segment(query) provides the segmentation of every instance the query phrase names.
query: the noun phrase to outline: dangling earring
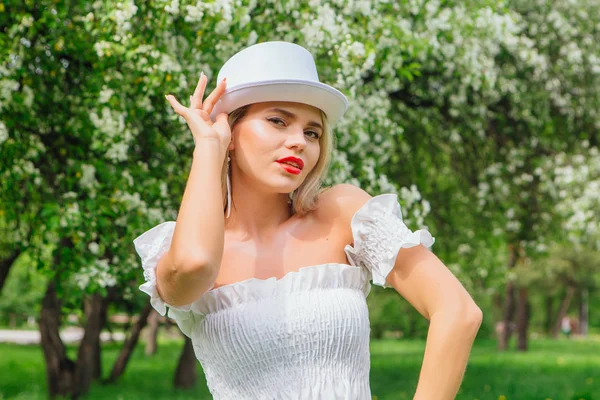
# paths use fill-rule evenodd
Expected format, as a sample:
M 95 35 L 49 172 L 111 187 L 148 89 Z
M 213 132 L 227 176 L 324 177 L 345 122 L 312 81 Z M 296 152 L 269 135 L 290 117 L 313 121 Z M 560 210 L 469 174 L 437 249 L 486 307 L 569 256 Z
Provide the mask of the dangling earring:
M 230 156 L 228 156 L 227 159 L 226 183 L 227 185 L 227 205 L 226 218 L 229 218 L 231 209 L 231 202 L 232 204 L 231 195 L 231 191 L 230 170 Z
M 288 198 L 288 202 L 289 204 L 293 204 L 293 200 L 295 195 L 295 191 L 293 191 L 289 193 Z

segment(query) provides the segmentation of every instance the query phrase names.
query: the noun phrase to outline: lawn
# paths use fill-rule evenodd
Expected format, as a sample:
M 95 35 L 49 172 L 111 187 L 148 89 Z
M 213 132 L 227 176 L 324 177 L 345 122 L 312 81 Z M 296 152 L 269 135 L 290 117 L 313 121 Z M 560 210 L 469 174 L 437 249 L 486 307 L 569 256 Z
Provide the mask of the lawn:
M 531 399 L 574 400 L 600 400 L 600 340 L 577 341 L 536 339 L 530 342 L 530 351 L 526 353 L 511 351 L 504 353 L 496 352 L 494 341 L 477 341 L 473 350 L 467 372 L 457 399 L 474 400 L 527 400 Z M 198 384 L 192 391 L 172 390 L 173 373 L 182 342 L 162 341 L 156 356 L 146 358 L 141 347 L 136 350 L 126 373 L 117 385 L 94 384 L 88 399 L 211 399 L 202 371 L 198 366 Z M 397 400 L 410 399 L 416 385 L 424 347 L 424 341 L 408 340 L 383 340 L 371 342 L 371 386 L 373 397 L 379 400 Z M 39 347 L 0 344 L 0 399 L 46 399 L 46 386 L 42 352 Z M 103 357 L 106 376 L 117 354 L 118 346 L 106 345 Z M 69 348 L 70 353 L 74 355 L 74 348 Z

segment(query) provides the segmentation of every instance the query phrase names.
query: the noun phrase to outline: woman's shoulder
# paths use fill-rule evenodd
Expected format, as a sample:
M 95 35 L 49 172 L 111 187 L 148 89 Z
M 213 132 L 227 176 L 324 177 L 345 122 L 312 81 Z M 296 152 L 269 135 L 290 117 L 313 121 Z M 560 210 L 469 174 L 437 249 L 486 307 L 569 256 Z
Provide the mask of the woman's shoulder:
M 349 229 L 352 218 L 357 211 L 368 201 L 373 197 L 361 188 L 351 184 L 337 184 L 322 191 L 317 202 L 317 206 L 315 212 L 319 219 L 325 219 L 337 224 L 341 224 Z
M 319 197 L 319 205 L 323 207 L 341 205 L 347 206 L 349 205 L 358 204 L 362 205 L 372 197 L 369 193 L 359 187 L 352 184 L 342 183 L 343 184 L 338 184 L 325 188 L 321 193 Z

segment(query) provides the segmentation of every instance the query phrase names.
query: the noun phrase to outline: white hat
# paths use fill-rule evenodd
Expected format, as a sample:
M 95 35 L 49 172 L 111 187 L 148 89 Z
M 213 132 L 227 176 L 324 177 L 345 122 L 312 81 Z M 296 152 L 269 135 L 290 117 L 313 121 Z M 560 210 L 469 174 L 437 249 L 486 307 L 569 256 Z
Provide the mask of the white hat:
M 215 105 L 211 116 L 214 120 L 218 114 L 222 112 L 229 113 L 240 107 L 250 104 L 269 101 L 285 101 L 296 102 L 310 105 L 320 109 L 326 114 L 329 124 L 333 126 L 337 123 L 347 109 L 348 103 L 346 96 L 338 90 L 320 82 L 314 59 L 309 51 L 296 44 L 278 41 L 273 41 L 256 44 L 246 48 L 235 54 L 223 65 L 218 74 L 217 83 L 227 77 L 227 88 L 225 93 Z

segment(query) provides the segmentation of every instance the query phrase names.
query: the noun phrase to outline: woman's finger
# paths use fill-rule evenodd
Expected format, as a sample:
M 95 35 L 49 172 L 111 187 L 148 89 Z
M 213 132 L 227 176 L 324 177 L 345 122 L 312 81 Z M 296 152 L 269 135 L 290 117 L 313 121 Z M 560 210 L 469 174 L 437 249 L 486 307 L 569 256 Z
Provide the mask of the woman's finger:
M 165 95 L 165 97 L 169 102 L 173 108 L 176 113 L 182 116 L 185 114 L 188 109 L 184 106 L 180 104 L 178 100 L 172 95 Z
M 214 106 L 221 96 L 225 93 L 226 89 L 226 78 L 224 78 L 217 86 L 213 91 L 206 99 L 203 104 L 202 109 L 211 115 Z
M 231 135 L 230 131 L 230 127 L 228 121 L 228 114 L 224 113 L 219 113 L 216 118 L 215 122 L 212 127 L 216 131 L 223 137 L 226 136 L 226 132 L 228 132 L 229 136 Z
M 205 75 L 204 75 L 202 71 L 199 80 L 195 90 L 191 98 L 190 105 L 190 109 L 197 109 L 202 108 L 202 100 L 204 96 L 204 92 L 207 84 L 207 79 Z
M 207 124 L 207 120 L 210 121 L 210 117 L 207 113 L 200 109 L 191 109 L 181 105 L 173 95 L 166 95 L 166 97 L 177 114 L 183 117 L 187 123 L 194 136 L 209 136 L 214 134 L 212 127 L 212 122 Z M 202 118 L 197 118 L 196 115 L 198 115 Z

